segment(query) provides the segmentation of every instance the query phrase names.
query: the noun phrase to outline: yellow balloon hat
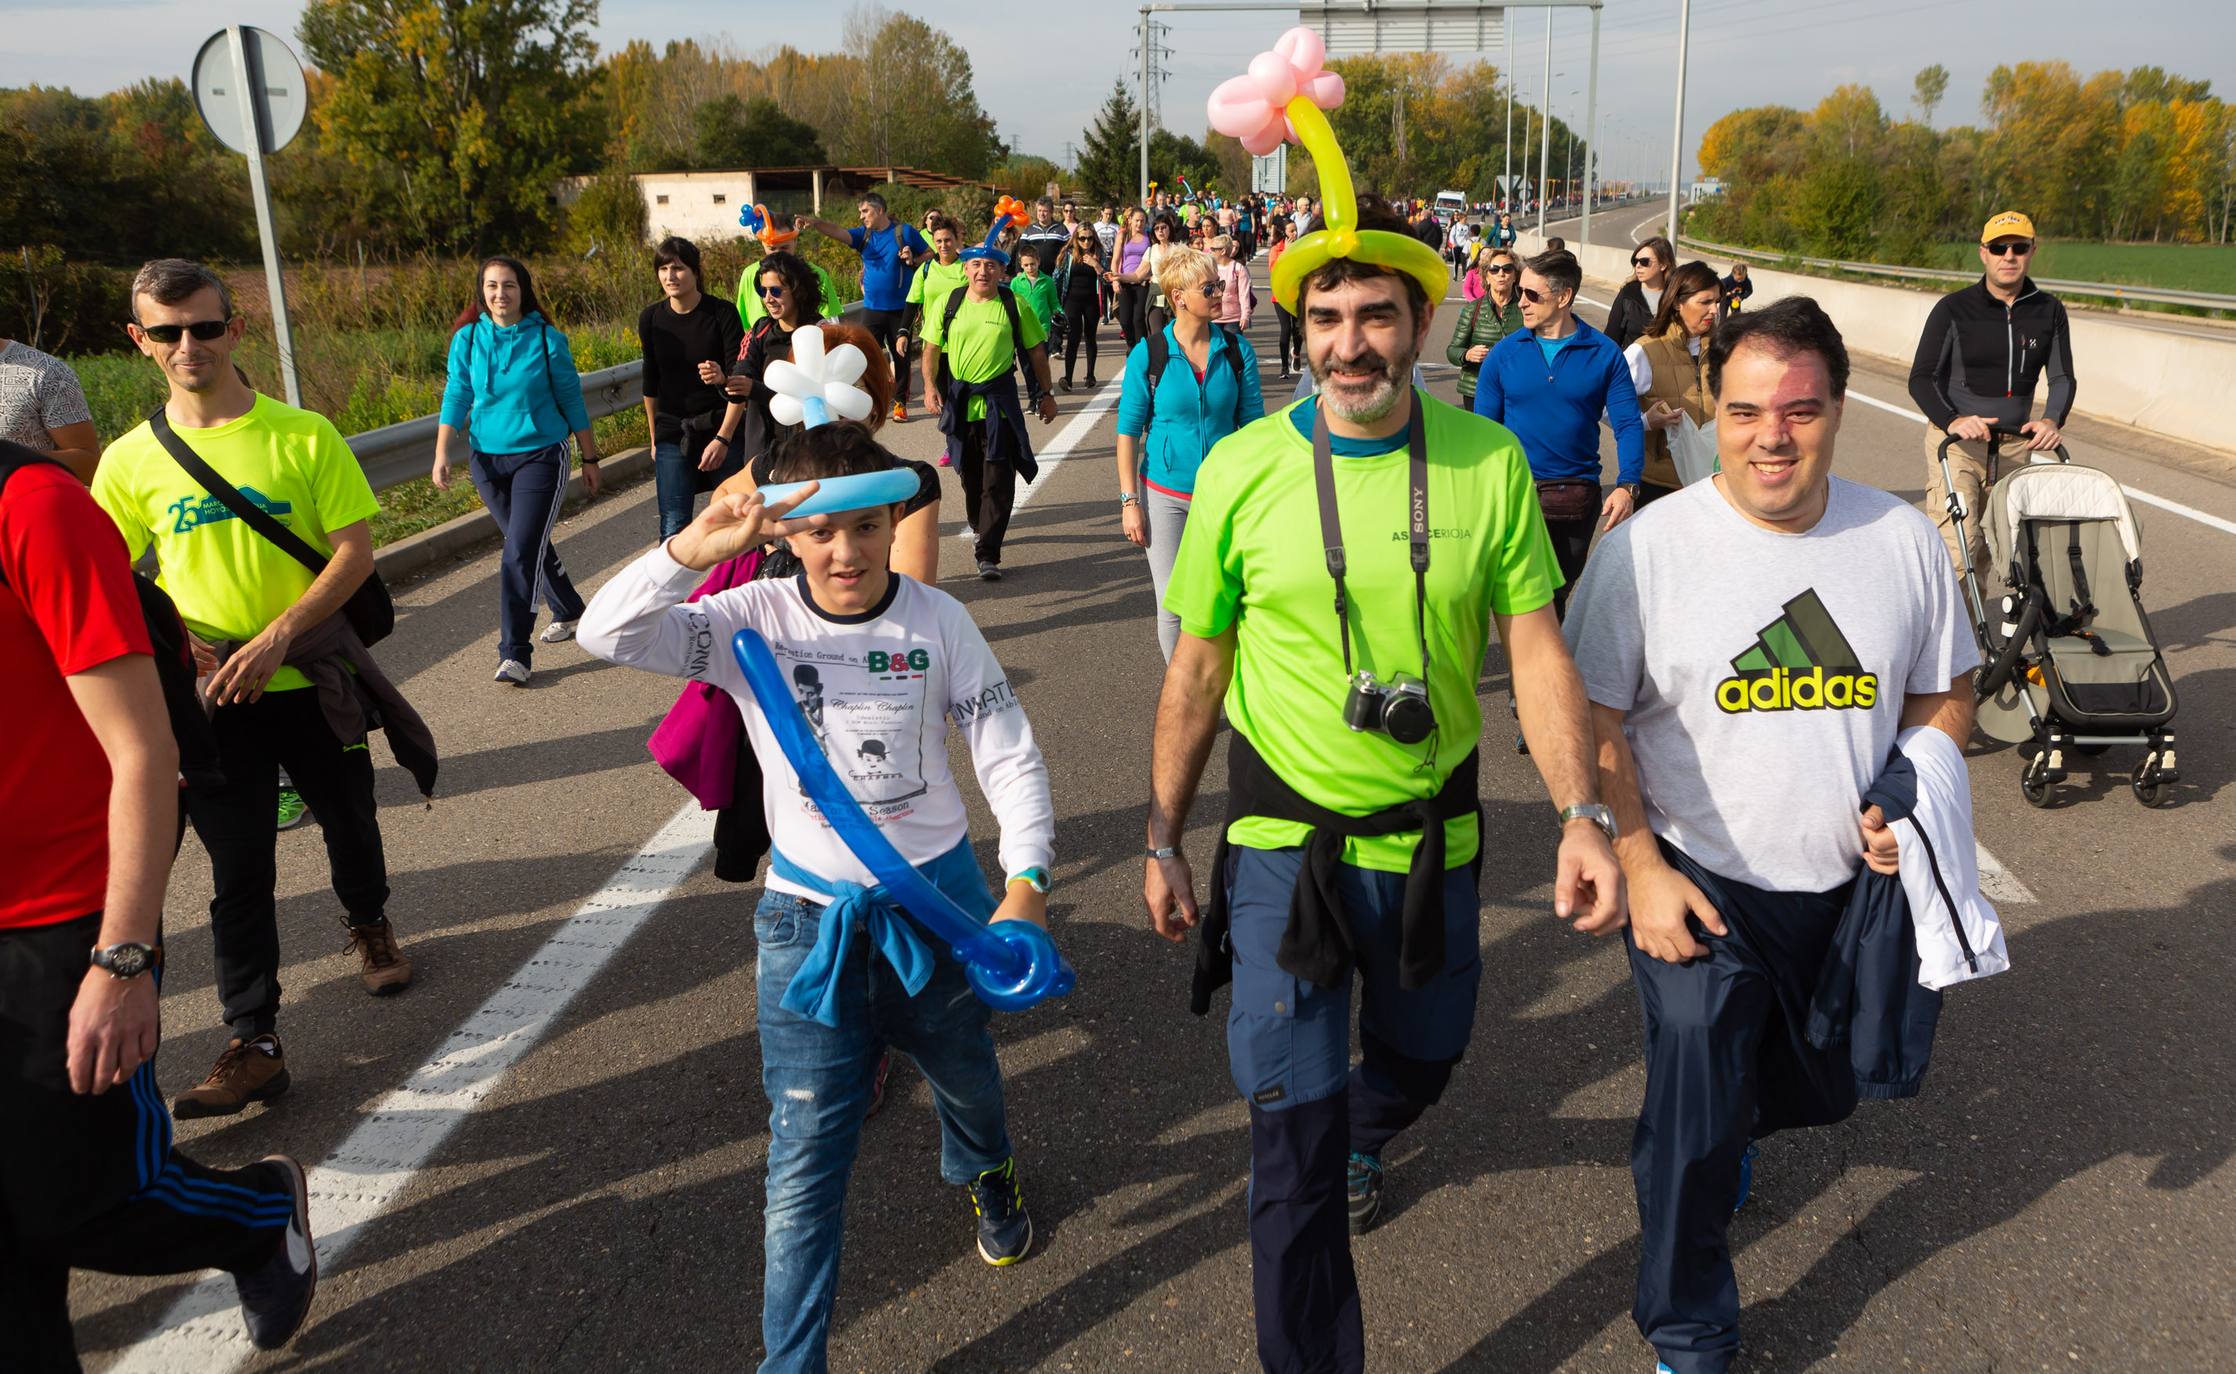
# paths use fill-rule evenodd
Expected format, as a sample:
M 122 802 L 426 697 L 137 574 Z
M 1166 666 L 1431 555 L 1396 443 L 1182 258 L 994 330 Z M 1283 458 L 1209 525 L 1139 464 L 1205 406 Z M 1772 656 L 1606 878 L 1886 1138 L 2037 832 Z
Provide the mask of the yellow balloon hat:
M 1254 57 L 1246 74 L 1221 84 L 1207 102 L 1212 128 L 1241 141 L 1247 150 L 1262 157 L 1287 138 L 1298 142 L 1312 157 L 1320 177 L 1324 227 L 1301 237 L 1284 252 L 1271 273 L 1275 298 L 1284 309 L 1295 311 L 1303 280 L 1338 257 L 1353 258 L 1404 273 L 1420 284 L 1432 302 L 1440 301 L 1449 287 L 1449 272 L 1439 252 L 1410 234 L 1358 228 L 1357 199 L 1349 168 L 1324 111 L 1339 107 L 1345 95 L 1340 75 L 1324 70 L 1325 44 L 1315 31 L 1300 25 L 1283 34 L 1272 50 Z

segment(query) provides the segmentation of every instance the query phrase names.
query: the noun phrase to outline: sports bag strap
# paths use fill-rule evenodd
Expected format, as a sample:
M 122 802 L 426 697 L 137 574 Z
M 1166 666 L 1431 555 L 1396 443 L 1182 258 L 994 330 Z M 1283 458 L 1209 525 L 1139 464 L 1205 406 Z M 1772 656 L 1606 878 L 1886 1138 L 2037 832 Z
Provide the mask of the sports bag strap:
M 1160 328 L 1149 333 L 1146 339 L 1146 390 L 1147 406 L 1144 421 L 1144 437 L 1154 418 L 1157 389 L 1169 360 L 1169 351 L 1164 330 Z
M 159 404 L 147 419 L 158 442 L 182 469 L 258 534 L 310 570 L 315 575 L 322 573 L 330 560 L 245 497 L 235 486 L 222 477 L 174 433 L 163 406 Z
M 1233 429 L 1238 430 L 1242 428 L 1243 388 L 1242 362 L 1238 331 L 1232 327 L 1220 326 L 1224 349 L 1236 387 L 1235 411 Z

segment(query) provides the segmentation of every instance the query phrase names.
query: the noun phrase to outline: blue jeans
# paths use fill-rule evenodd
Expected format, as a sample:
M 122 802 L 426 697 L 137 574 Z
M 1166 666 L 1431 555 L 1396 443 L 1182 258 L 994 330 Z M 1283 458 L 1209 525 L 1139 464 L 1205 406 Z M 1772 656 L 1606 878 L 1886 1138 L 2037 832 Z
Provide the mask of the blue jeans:
M 763 1337 L 767 1352 L 760 1374 L 823 1374 L 841 1252 L 845 1195 L 878 1055 L 886 1046 L 911 1058 L 930 1086 L 942 1134 L 941 1177 L 952 1186 L 966 1184 L 1010 1158 L 1000 1073 L 989 1028 L 991 1011 L 970 989 L 961 965 L 940 948 L 931 981 L 912 999 L 867 939 L 857 939 L 839 976 L 843 1011 L 836 1030 L 784 1009 L 779 999 L 817 937 L 824 907 L 791 894 L 766 890 L 755 913 L 759 1022 L 764 1090 L 771 1107 L 766 1191 Z
M 1362 1060 L 1350 1064 L 1353 981 L 1325 989 L 1282 970 L 1276 958 L 1303 860 L 1302 849 L 1261 850 L 1239 845 L 1231 848 L 1227 887 L 1234 965 L 1228 1040 L 1231 1076 L 1250 1107 L 1252 1158 L 1248 1208 L 1258 1355 L 1268 1374 L 1354 1374 L 1364 1366 L 1362 1315 L 1348 1236 L 1346 1166 L 1351 1151 L 1382 1157 L 1394 1137 L 1438 1101 L 1472 1034 L 1481 969 L 1476 869 L 1467 864 L 1447 870 L 1442 894 L 1447 962 L 1425 987 L 1404 990 L 1397 979 L 1405 875 L 1340 866 L 1337 887 L 1356 944 Z
M 662 440 L 654 445 L 656 492 L 656 506 L 660 527 L 659 540 L 664 541 L 685 528 L 691 522 L 696 493 L 697 455 L 685 456 L 678 441 Z

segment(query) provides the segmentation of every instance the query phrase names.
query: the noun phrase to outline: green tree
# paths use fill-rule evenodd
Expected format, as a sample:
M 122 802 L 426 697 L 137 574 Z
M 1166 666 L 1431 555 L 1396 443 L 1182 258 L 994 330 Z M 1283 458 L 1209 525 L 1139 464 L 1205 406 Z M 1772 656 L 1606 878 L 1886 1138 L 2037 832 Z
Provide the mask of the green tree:
M 1140 148 L 1139 111 L 1123 78 L 1118 79 L 1095 121 L 1083 132 L 1076 174 L 1089 197 L 1119 205 L 1131 203 L 1138 194 Z
M 1944 65 L 1936 63 L 1919 71 L 1914 79 L 1913 100 L 1920 112 L 1921 121 L 1930 126 L 1936 110 L 1946 95 L 1950 75 Z
M 694 114 L 694 163 L 699 168 L 802 166 L 823 164 L 827 159 L 820 135 L 813 126 L 792 117 L 765 96 L 745 101 L 734 95 L 722 95 L 700 105 Z
M 297 29 L 310 61 L 334 78 L 333 94 L 314 112 L 322 139 L 368 181 L 394 197 L 395 211 L 426 245 L 452 251 L 524 250 L 549 241 L 557 217 L 552 212 L 553 188 L 563 174 L 591 169 L 600 140 L 590 27 L 597 13 L 596 0 L 310 0 Z
M 845 48 L 854 61 L 854 110 L 835 135 L 842 162 L 912 165 L 977 179 L 1003 154 L 993 121 L 978 102 L 970 57 L 952 38 L 914 17 L 872 6 L 851 11 L 845 26 Z

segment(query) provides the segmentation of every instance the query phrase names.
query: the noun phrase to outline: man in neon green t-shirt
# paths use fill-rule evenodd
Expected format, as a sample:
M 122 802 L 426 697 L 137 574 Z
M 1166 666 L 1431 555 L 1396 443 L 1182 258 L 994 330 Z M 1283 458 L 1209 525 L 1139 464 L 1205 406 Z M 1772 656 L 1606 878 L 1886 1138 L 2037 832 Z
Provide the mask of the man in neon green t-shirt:
M 963 252 L 968 286 L 923 298 L 924 377 L 927 402 L 947 439 L 946 464 L 957 468 L 976 543 L 975 552 L 981 580 L 999 581 L 1003 541 L 1014 505 L 1018 479 L 1031 480 L 1038 472 L 1018 395 L 1017 374 L 1022 366 L 1031 404 L 1044 425 L 1056 418 L 1044 329 L 1038 316 L 1015 297 L 1004 283 L 1008 255 L 981 245 Z
M 1493 619 L 1505 644 L 1524 732 L 1562 821 L 1554 904 L 1563 917 L 1587 907 L 1592 929 L 1619 921 L 1623 891 L 1598 793 L 1587 702 L 1549 604 L 1559 577 L 1524 454 L 1511 433 L 1409 386 L 1434 308 L 1410 276 L 1341 256 L 1303 282 L 1297 310 L 1319 392 L 1220 441 L 1204 460 L 1165 603 L 1182 621 L 1156 720 L 1144 898 L 1156 933 L 1177 942 L 1200 920 L 1181 837 L 1223 708 L 1234 728 L 1227 775 L 1231 814 L 1213 865 L 1195 988 L 1196 1011 L 1232 976 L 1228 1042 L 1232 1080 L 1250 1104 L 1253 1184 L 1250 1214 L 1259 1355 L 1268 1369 L 1358 1370 L 1364 1360 L 1359 1298 L 1346 1239 L 1376 1220 L 1388 1143 L 1438 1099 L 1471 1034 L 1480 971 L 1476 867 L 1481 843 L 1475 754 L 1482 727 L 1475 689 Z M 1362 1064 L 1349 1069 L 1353 976 L 1361 983 Z M 1362 206 L 1361 228 L 1403 230 L 1385 211 Z
M 176 1117 L 224 1115 L 283 1094 L 290 1082 L 276 1028 L 280 957 L 274 893 L 278 770 L 283 767 L 323 828 L 333 884 L 365 989 L 378 994 L 401 989 L 412 975 L 384 911 L 389 892 L 366 738 L 339 739 L 310 679 L 289 663 L 292 647 L 337 614 L 374 567 L 368 520 L 379 509 L 361 468 L 330 420 L 253 392 L 231 362 L 245 328 L 222 281 L 199 264 L 169 258 L 144 265 L 133 284 L 131 338 L 165 373 L 170 389 L 164 412 L 178 440 L 249 501 L 330 561 L 316 573 L 250 527 L 172 457 L 146 422 L 114 441 L 97 465 L 92 494 L 118 527 L 134 559 L 153 548 L 165 587 L 191 634 L 223 658 L 204 684 L 224 775 L 222 784 L 190 786 L 184 794 L 187 813 L 211 860 L 214 891 L 211 908 L 218 991 L 232 1039 L 203 1084 L 173 1099 Z

